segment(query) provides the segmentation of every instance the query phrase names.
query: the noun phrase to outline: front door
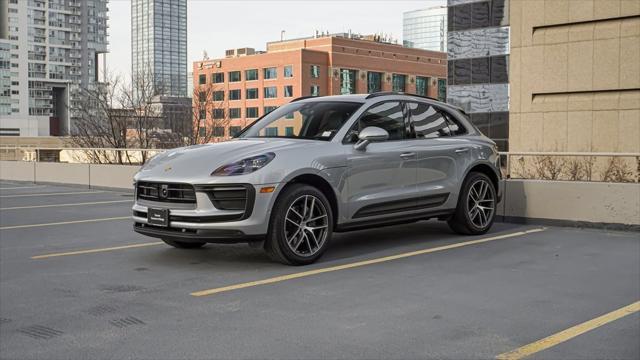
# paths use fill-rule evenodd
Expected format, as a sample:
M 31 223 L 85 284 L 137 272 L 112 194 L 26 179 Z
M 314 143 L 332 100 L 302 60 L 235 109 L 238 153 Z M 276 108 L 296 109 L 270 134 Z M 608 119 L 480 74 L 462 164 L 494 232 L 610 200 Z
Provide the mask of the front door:
M 371 143 L 363 150 L 354 150 L 353 145 L 355 139 L 349 144 L 348 157 L 347 187 L 349 204 L 347 218 L 354 220 L 360 220 L 371 217 L 388 215 L 404 211 L 413 207 L 416 194 L 416 152 L 409 148 L 407 141 L 407 125 L 404 114 L 404 105 L 399 101 L 386 101 L 374 105 L 361 115 L 360 119 L 354 124 L 353 134 L 369 126 L 376 126 L 384 129 L 390 134 L 387 141 Z

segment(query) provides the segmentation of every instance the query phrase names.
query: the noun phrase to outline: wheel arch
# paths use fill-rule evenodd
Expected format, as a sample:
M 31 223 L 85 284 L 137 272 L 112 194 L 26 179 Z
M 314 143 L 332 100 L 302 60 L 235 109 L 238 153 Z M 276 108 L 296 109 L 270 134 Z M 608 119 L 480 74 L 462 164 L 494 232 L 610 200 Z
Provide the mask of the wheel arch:
M 304 184 L 312 186 L 316 188 L 323 193 L 329 202 L 332 212 L 333 223 L 337 225 L 339 210 L 337 196 L 331 184 L 324 178 L 318 174 L 308 173 L 304 173 L 295 176 L 288 181 L 280 192 L 281 193 L 288 187 L 294 184 Z
M 500 187 L 500 178 L 499 174 L 492 165 L 485 163 L 476 163 L 469 168 L 462 179 L 466 179 L 468 175 L 472 172 L 477 172 L 482 173 L 488 176 L 492 182 L 496 191 L 497 196 L 499 202 L 501 196 Z

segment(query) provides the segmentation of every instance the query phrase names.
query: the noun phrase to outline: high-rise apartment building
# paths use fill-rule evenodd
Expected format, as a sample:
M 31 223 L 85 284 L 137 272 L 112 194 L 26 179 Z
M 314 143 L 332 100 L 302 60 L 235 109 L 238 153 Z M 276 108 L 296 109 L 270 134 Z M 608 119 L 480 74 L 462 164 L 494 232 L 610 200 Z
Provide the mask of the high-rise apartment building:
M 93 86 L 99 79 L 101 63 L 107 50 L 107 0 L 2 0 L 0 8 L 0 135 L 17 136 L 43 136 L 68 134 L 73 126 L 73 116 L 68 109 L 74 106 L 75 93 L 79 87 Z
M 447 31 L 448 29 L 447 6 L 439 6 L 430 8 L 404 12 L 403 17 L 403 45 L 406 47 L 420 48 L 420 49 L 436 51 L 447 51 Z
M 202 110 L 200 127 L 213 126 L 214 141 L 226 139 L 257 118 L 288 102 L 297 97 L 306 96 L 318 96 L 389 91 L 404 92 L 444 99 L 446 95 L 446 74 L 447 68 L 446 53 L 410 48 L 386 42 L 378 36 L 362 36 L 351 34 L 336 34 L 324 36 L 273 42 L 267 43 L 267 52 L 258 52 L 250 48 L 228 50 L 225 58 L 194 62 L 193 67 L 194 86 L 211 106 Z M 274 131 L 284 135 L 293 130 L 299 125 L 293 120 L 291 124 Z
M 141 76 L 148 78 L 153 77 L 154 84 L 162 96 L 190 97 L 187 91 L 187 0 L 131 0 L 132 47 L 132 74 L 135 78 Z
M 508 69 L 510 46 L 509 11 L 509 0 L 448 0 L 448 73 L 447 102 L 459 106 L 469 113 L 474 124 L 478 126 L 482 132 L 496 141 L 500 150 L 508 150 L 509 120 L 509 82 Z

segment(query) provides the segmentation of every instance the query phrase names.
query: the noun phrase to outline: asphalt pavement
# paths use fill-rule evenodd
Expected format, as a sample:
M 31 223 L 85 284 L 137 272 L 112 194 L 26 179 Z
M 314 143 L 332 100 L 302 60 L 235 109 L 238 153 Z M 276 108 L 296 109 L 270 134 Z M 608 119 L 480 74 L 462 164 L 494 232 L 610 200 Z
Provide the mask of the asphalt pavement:
M 496 223 L 490 233 L 477 237 L 454 235 L 443 222 L 431 221 L 334 235 L 332 245 L 318 263 L 303 267 L 291 267 L 271 262 L 262 250 L 243 245 L 208 245 L 198 250 L 179 250 L 133 232 L 131 218 L 132 193 L 56 185 L 40 185 L 0 180 L 0 359 L 299 359 L 483 359 L 506 358 L 565 359 L 640 359 L 640 233 Z

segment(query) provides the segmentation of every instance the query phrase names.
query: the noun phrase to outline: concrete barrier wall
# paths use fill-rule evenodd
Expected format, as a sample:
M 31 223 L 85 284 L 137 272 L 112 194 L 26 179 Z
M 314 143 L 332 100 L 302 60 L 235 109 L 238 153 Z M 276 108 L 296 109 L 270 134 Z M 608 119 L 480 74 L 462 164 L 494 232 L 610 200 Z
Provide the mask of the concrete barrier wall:
M 505 191 L 503 201 L 499 206 L 498 215 L 511 219 L 551 220 L 565 222 L 629 225 L 635 227 L 640 226 L 640 183 L 611 183 L 532 180 L 514 180 L 505 181 Z M 0 179 L 36 182 L 51 182 L 77 184 L 88 186 L 132 189 L 132 177 L 140 167 L 123 165 L 101 165 L 57 163 L 42 163 L 7 161 L 0 161 Z
M 35 182 L 47 182 L 73 184 L 84 185 L 90 184 L 89 179 L 89 164 L 77 164 L 46 162 L 35 162 Z
M 640 183 L 611 183 L 532 180 L 508 180 L 505 188 L 504 215 L 508 217 L 523 218 L 563 220 L 575 222 L 582 222 L 631 225 L 640 225 Z
M 139 166 L 121 165 L 90 165 L 90 186 L 108 187 L 119 188 L 133 189 L 133 177 L 140 167 Z
M 38 162 L 6 161 L 0 161 L 0 179 L 7 180 L 50 183 L 74 184 L 92 187 L 98 187 L 117 188 L 133 190 L 133 176 L 138 170 L 140 166 L 90 164 L 70 163 Z
M 6 161 L 0 161 L 0 179 L 9 180 L 20 181 L 24 181 L 35 182 L 35 162 Z

